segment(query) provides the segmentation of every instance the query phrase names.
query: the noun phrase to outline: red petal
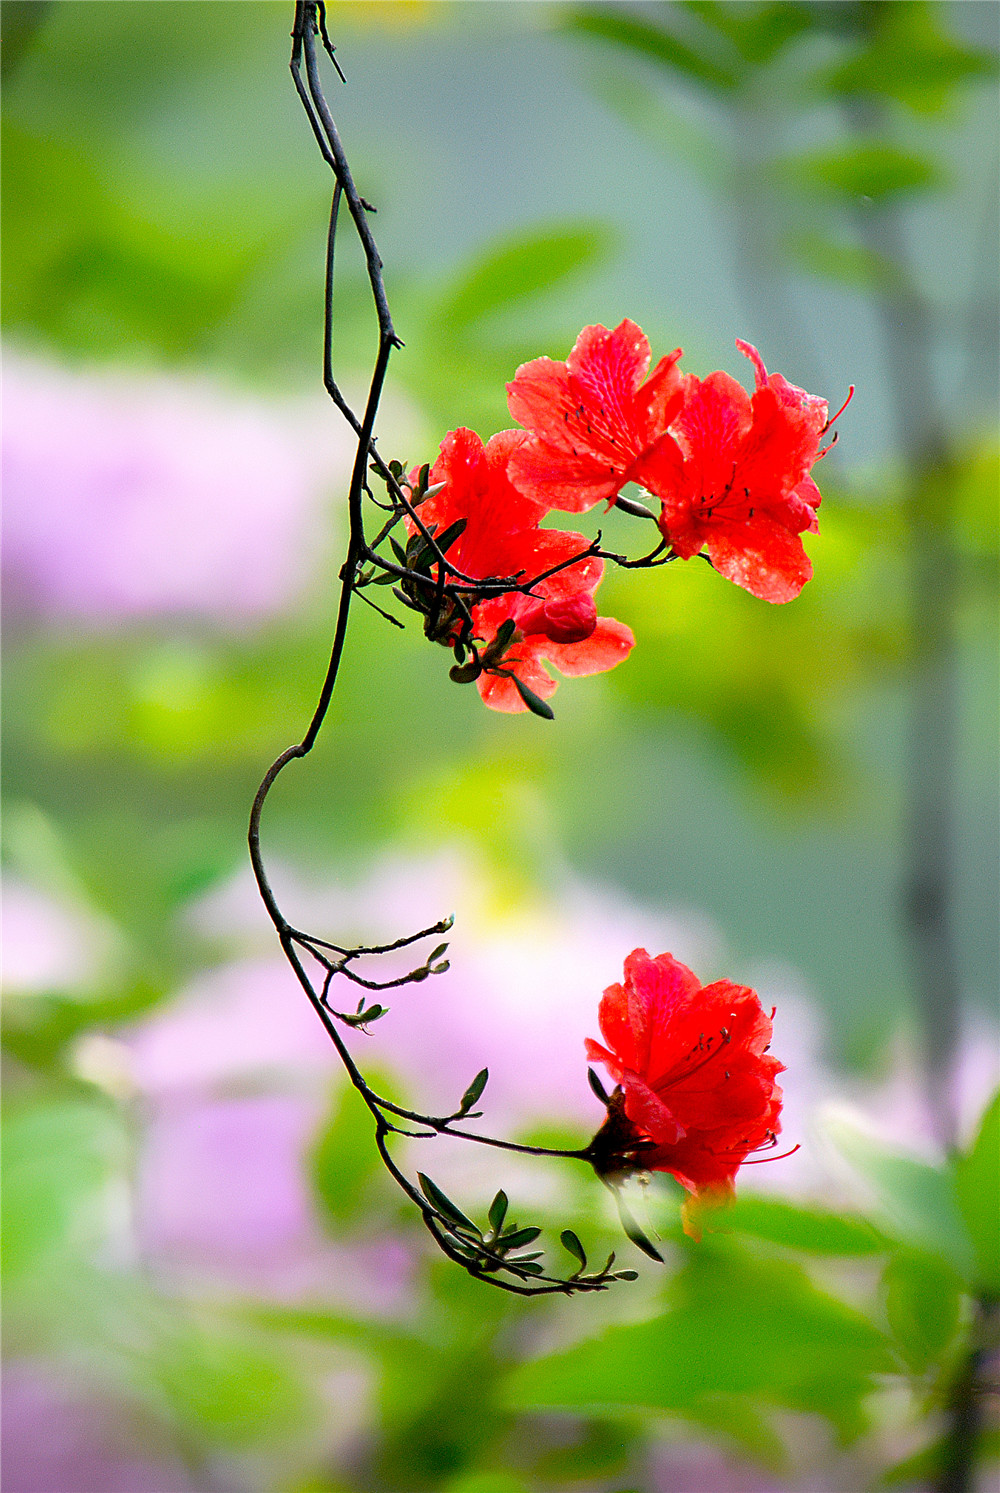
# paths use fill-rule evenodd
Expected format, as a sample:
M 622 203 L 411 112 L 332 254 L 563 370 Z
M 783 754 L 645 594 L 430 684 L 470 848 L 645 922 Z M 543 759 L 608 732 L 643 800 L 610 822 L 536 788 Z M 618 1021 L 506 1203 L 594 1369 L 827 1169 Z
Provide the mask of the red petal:
M 787 494 L 801 482 L 817 459 L 826 409 L 825 403 L 813 411 L 782 402 L 772 384 L 754 393 L 753 399 L 753 426 L 740 451 L 737 483 L 748 492 L 751 503 L 759 505 Z
M 562 645 L 545 641 L 543 651 L 561 673 L 568 676 L 586 676 L 611 669 L 627 657 L 635 642 L 631 629 L 614 619 L 600 617 L 592 634 L 583 641 Z
M 513 418 L 533 432 L 556 443 L 562 442 L 564 437 L 563 414 L 572 403 L 567 365 L 547 357 L 540 357 L 520 366 L 511 382 L 507 384 L 508 407 Z
M 633 400 L 649 365 L 651 355 L 648 339 L 638 325 L 625 318 L 613 332 L 599 325 L 583 329 L 567 360 L 567 368 L 573 379 L 574 393 L 584 392 L 586 406 L 611 427 L 618 426 L 624 433 L 631 425 Z
M 690 466 L 689 487 L 702 495 L 719 497 L 734 482 L 734 473 L 743 440 L 752 424 L 750 398 L 740 384 L 721 370 L 700 381 L 689 377 L 686 384 L 684 404 L 671 429 L 681 449 L 688 455 Z
M 628 998 L 624 985 L 614 984 L 605 989 L 599 1007 L 599 1022 L 602 1035 L 623 1066 L 640 1072 L 641 1064 L 634 1031 L 630 1021 Z M 609 1069 L 617 1081 L 621 1073 Z
M 497 550 L 509 534 L 534 527 L 546 507 L 519 492 L 510 482 L 506 472 L 510 455 L 524 440 L 523 432 L 509 431 L 493 436 L 485 447 L 476 433 L 463 427 L 448 434 L 441 446 L 441 454 L 431 470 L 430 484 L 446 483 L 444 490 L 421 504 L 418 510 L 422 523 L 443 529 L 463 517 L 468 527 L 449 552 L 449 558 L 466 573 L 480 576 L 503 573 L 505 566 L 496 563 Z M 407 522 L 408 532 L 415 532 L 412 521 Z
M 796 597 L 812 574 L 812 566 L 798 537 L 771 519 L 759 517 L 742 524 L 715 525 L 707 530 L 705 543 L 712 563 L 717 571 L 761 599 L 774 603 L 786 602 Z
M 605 1065 L 609 1073 L 616 1083 L 620 1081 L 622 1070 L 622 1066 L 613 1053 L 592 1039 L 586 1037 L 585 1042 L 586 1055 L 589 1062 L 599 1062 Z
M 585 451 L 562 452 L 534 437 L 530 437 L 512 456 L 509 471 L 510 479 L 522 493 L 547 507 L 553 506 L 567 512 L 584 512 L 600 501 L 615 498 L 625 482 L 625 465 L 602 460 Z
M 666 429 L 682 401 L 684 380 L 677 365 L 683 351 L 678 347 L 674 352 L 663 357 L 645 383 L 636 394 L 634 404 L 634 418 L 637 426 L 646 426 L 647 437 L 657 435 Z
M 620 1079 L 625 1095 L 625 1113 L 647 1136 L 660 1144 L 673 1146 L 685 1135 L 684 1129 L 661 1098 L 651 1090 L 643 1080 L 629 1070 L 625 1070 Z
M 757 389 L 764 387 L 768 381 L 767 371 L 762 359 L 756 347 L 749 343 L 737 338 L 735 342 L 737 349 L 753 363 L 755 371 L 755 385 Z
M 661 432 L 680 400 L 681 378 L 675 367 L 680 350 L 661 360 L 646 386 L 639 387 L 650 360 L 649 344 L 639 326 L 627 320 L 612 331 L 600 325 L 584 328 L 564 365 L 545 358 L 523 365 L 507 388 L 509 409 L 532 433 L 528 442 L 513 455 L 510 478 L 524 493 L 570 511 L 581 511 L 618 494 L 631 464 Z

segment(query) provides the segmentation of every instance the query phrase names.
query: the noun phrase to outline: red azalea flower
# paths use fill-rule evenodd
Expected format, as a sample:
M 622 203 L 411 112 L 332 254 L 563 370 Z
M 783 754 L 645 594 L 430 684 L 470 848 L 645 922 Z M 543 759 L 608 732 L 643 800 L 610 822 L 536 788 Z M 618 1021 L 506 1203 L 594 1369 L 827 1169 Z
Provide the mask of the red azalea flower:
M 485 445 L 472 430 L 462 429 L 449 433 L 429 477 L 430 485 L 446 485 L 419 507 L 420 520 L 440 533 L 462 518 L 467 527 L 447 549 L 448 560 L 463 574 L 479 579 L 519 576 L 524 583 L 588 550 L 585 535 L 537 527 L 548 505 L 516 490 L 508 479 L 508 462 L 525 438 L 523 432 L 507 431 L 493 436 Z M 513 676 L 543 700 L 552 694 L 558 685 L 541 663 L 546 658 L 567 676 L 589 674 L 609 669 L 626 657 L 634 642 L 631 630 L 613 619 L 598 617 L 592 595 L 603 574 L 603 562 L 589 554 L 533 585 L 531 595 L 512 592 L 472 604 L 473 634 L 487 652 L 503 622 L 513 620 L 517 626 L 506 649 L 476 681 L 483 700 L 492 709 L 516 713 L 527 709 Z
M 598 1016 L 606 1047 L 587 1038 L 587 1058 L 602 1062 L 620 1087 L 611 1098 L 608 1121 L 592 1142 L 594 1166 L 604 1176 L 641 1169 L 669 1172 L 696 1198 L 721 1201 L 733 1194 L 736 1171 L 751 1153 L 773 1147 L 778 1131 L 782 1094 L 774 1079 L 785 1066 L 766 1054 L 773 1028 L 754 990 L 722 980 L 704 987 L 687 967 L 666 953 L 653 958 L 638 948 L 625 960 L 625 982 L 605 989 Z
M 681 400 L 680 349 L 661 359 L 647 381 L 643 382 L 651 357 L 649 342 L 638 325 L 626 319 L 613 331 L 599 325 L 584 327 L 565 363 L 542 357 L 521 366 L 507 388 L 510 413 L 528 429 L 528 437 L 511 453 L 510 478 L 523 493 L 548 505 L 572 512 L 584 511 L 603 499 L 613 500 L 630 477 L 633 465 L 666 430 Z
M 829 426 L 827 402 L 790 384 L 779 374 L 768 375 L 756 348 L 738 340 L 736 346 L 755 364 L 756 388 L 752 397 L 725 372 L 714 372 L 704 380 L 685 375 L 682 405 L 653 449 L 641 458 L 633 475 L 663 502 L 659 523 L 664 537 L 681 558 L 690 558 L 705 549 L 715 569 L 759 598 L 780 603 L 794 598 L 813 572 L 798 535 L 805 530 L 816 532 L 820 493 L 808 472 L 822 453 L 819 442 Z

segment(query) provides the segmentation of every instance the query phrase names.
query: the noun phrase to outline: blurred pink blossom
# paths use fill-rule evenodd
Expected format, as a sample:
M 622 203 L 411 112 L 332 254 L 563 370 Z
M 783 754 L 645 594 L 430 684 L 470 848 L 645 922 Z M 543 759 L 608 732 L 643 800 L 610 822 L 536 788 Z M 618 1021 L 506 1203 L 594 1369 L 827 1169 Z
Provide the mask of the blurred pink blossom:
M 3 940 L 3 983 L 6 994 L 64 991 L 87 986 L 99 971 L 108 943 L 107 932 L 97 919 L 81 908 L 55 898 L 8 873 L 3 878 L 2 930 Z
M 349 460 L 349 439 L 330 407 L 312 399 L 283 403 L 228 391 L 203 376 L 149 375 L 109 370 L 72 370 L 17 351 L 6 352 L 3 475 L 5 493 L 4 564 L 8 602 L 51 618 L 68 618 L 108 627 L 124 616 L 192 615 L 237 629 L 290 606 L 316 571 L 328 542 L 330 500 L 345 481 Z
M 69 1367 L 16 1360 L 4 1369 L 4 1423 L 2 1476 L 5 1493 L 122 1493 L 196 1493 L 196 1486 L 166 1436 L 150 1417 L 94 1388 L 84 1388 L 79 1372 Z

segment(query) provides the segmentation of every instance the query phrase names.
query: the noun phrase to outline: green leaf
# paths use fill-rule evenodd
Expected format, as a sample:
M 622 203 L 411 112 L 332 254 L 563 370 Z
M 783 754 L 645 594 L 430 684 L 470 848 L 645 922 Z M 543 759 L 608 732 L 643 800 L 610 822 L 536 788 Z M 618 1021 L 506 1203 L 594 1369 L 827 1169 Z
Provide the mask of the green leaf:
M 512 638 L 517 626 L 516 621 L 512 618 L 507 618 L 497 629 L 491 646 L 498 656 L 504 650 Z
M 599 1076 L 593 1068 L 588 1067 L 588 1083 L 591 1089 L 599 1100 L 607 1106 L 609 1099 L 609 1095 L 602 1082 Z
M 839 1214 L 819 1209 L 802 1207 L 780 1199 L 741 1193 L 732 1204 L 715 1215 L 710 1227 L 716 1231 L 744 1234 L 788 1247 L 823 1254 L 849 1256 L 865 1256 L 885 1252 L 891 1245 L 868 1221 L 859 1215 Z
M 954 1186 L 958 1207 L 971 1238 L 975 1255 L 976 1289 L 1000 1293 L 1000 1090 L 984 1113 L 978 1134 L 970 1149 L 953 1161 Z
M 865 46 L 855 54 L 820 76 L 823 87 L 840 96 L 891 99 L 925 115 L 944 109 L 960 85 L 972 79 L 996 76 L 998 58 L 987 50 L 970 47 L 955 41 L 940 28 L 940 17 L 930 5 L 897 3 L 874 7 L 869 13 L 874 26 Z
M 632 1243 L 650 1258 L 659 1263 L 663 1263 L 663 1258 L 648 1238 L 629 1210 L 622 1195 L 621 1187 L 611 1187 L 623 1229 Z
M 773 169 L 778 178 L 794 188 L 845 196 L 853 200 L 865 197 L 879 203 L 889 198 L 933 189 L 944 185 L 947 179 L 943 170 L 929 158 L 886 143 L 849 144 L 834 150 L 821 150 L 775 161 Z
M 522 1228 L 512 1228 L 508 1233 L 504 1234 L 498 1242 L 504 1252 L 520 1248 L 532 1242 L 540 1236 L 542 1232 L 541 1228 L 536 1226 L 529 1226 Z
M 519 1476 L 513 1473 L 504 1471 L 480 1471 L 478 1472 L 465 1472 L 443 1485 L 441 1493 L 530 1493 L 529 1485 Z
M 685 9 L 724 35 L 744 61 L 758 68 L 767 64 L 790 43 L 815 23 L 809 6 L 797 3 L 793 0 L 773 0 L 769 3 L 750 6 L 720 5 L 714 0 L 685 0 Z
M 509 1200 L 505 1192 L 501 1189 L 496 1194 L 490 1206 L 488 1217 L 490 1228 L 494 1234 L 499 1233 L 502 1228 L 509 1204 Z
M 477 1226 L 455 1205 L 431 1179 L 424 1174 L 417 1172 L 419 1185 L 425 1196 L 432 1205 L 436 1209 L 454 1224 L 477 1238 L 481 1237 L 481 1233 Z
M 559 1237 L 563 1245 L 578 1262 L 580 1269 L 585 1269 L 587 1264 L 587 1257 L 582 1244 L 575 1232 L 569 1229 L 564 1229 Z
M 873 1195 L 872 1217 L 877 1227 L 892 1239 L 946 1260 L 962 1279 L 968 1280 L 972 1272 L 972 1245 L 955 1200 L 951 1173 L 899 1152 L 891 1151 L 846 1116 L 832 1113 L 826 1117 L 825 1132 L 837 1150 L 870 1187 Z
M 913 1371 L 921 1373 L 938 1360 L 954 1339 L 960 1321 L 960 1295 L 958 1282 L 953 1272 L 932 1256 L 902 1250 L 889 1261 L 883 1280 L 888 1321 Z
M 697 1406 L 689 1408 L 685 1413 L 685 1419 L 709 1431 L 713 1441 L 729 1441 L 757 1462 L 775 1473 L 788 1472 L 788 1457 L 783 1440 L 768 1422 L 765 1411 L 755 1405 L 745 1396 L 719 1394 L 705 1397 Z
M 905 284 L 905 277 L 899 266 L 889 258 L 859 244 L 838 242 L 818 232 L 807 230 L 789 234 L 784 241 L 790 256 L 813 275 L 866 292 L 897 290 Z
M 550 720 L 554 719 L 554 713 L 551 707 L 515 675 L 510 675 L 522 700 L 530 711 L 540 717 Z
M 527 231 L 500 241 L 475 261 L 439 306 L 435 320 L 451 337 L 471 330 L 477 322 L 513 303 L 537 296 L 598 261 L 608 253 L 614 241 L 614 231 L 602 224 L 589 222 Z
M 565 29 L 581 35 L 613 43 L 619 48 L 652 61 L 669 70 L 721 93 L 736 89 L 740 80 L 739 71 L 718 62 L 691 47 L 666 30 L 616 6 L 585 5 L 570 9 L 561 20 Z
M 483 1067 L 470 1084 L 463 1095 L 458 1111 L 459 1115 L 465 1115 L 479 1099 L 485 1088 L 489 1077 L 489 1069 Z
M 434 535 L 435 542 L 439 551 L 445 555 L 450 546 L 456 541 L 465 530 L 468 522 L 467 518 L 460 518 L 450 525 L 443 533 Z
M 784 1261 L 755 1259 L 738 1247 L 711 1245 L 701 1245 L 669 1287 L 670 1308 L 653 1320 L 613 1327 L 569 1349 L 543 1357 L 514 1371 L 509 1388 L 510 1401 L 521 1409 L 611 1407 L 688 1413 L 708 1406 L 717 1395 L 761 1395 L 770 1403 L 826 1415 L 846 1439 L 863 1429 L 862 1403 L 878 1375 L 892 1372 L 896 1361 L 880 1331 L 860 1314 L 814 1286 L 799 1266 Z

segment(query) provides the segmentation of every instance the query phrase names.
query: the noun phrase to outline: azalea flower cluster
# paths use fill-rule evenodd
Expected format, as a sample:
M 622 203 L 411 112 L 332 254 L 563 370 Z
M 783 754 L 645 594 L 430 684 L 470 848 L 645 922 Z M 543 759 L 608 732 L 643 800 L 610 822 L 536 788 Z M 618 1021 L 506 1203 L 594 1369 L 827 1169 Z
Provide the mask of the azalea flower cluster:
M 651 349 L 643 330 L 626 318 L 614 331 L 599 325 L 584 328 L 565 362 L 542 357 L 522 365 L 507 388 L 509 409 L 524 429 L 503 431 L 484 442 L 468 428 L 449 432 L 434 465 L 409 474 L 408 548 L 399 557 L 421 577 L 396 593 L 423 614 L 428 635 L 456 650 L 455 681 L 474 682 L 492 709 L 552 714 L 544 702 L 557 687 L 544 662 L 569 675 L 600 673 L 626 658 L 635 641 L 628 626 L 597 614 L 594 595 L 609 555 L 579 533 L 540 526 L 553 510 L 579 514 L 603 502 L 656 520 L 660 538 L 655 550 L 629 565 L 653 565 L 704 554 L 718 573 L 772 604 L 793 599 L 812 574 L 800 535 L 818 530 L 819 491 L 810 474 L 831 424 L 827 403 L 767 371 L 755 347 L 736 341 L 754 367 L 754 394 L 720 370 L 703 379 L 680 371 L 680 348 L 660 359 L 650 374 Z M 435 548 L 463 589 L 453 589 L 445 605 L 443 566 L 437 596 L 428 600 Z M 639 484 L 659 512 L 621 496 L 629 483 Z
M 652 959 L 641 947 L 625 958 L 624 982 L 605 989 L 598 1014 L 605 1045 L 586 1039 L 587 1058 L 603 1064 L 618 1086 L 606 1100 L 609 1115 L 590 1145 L 589 1158 L 598 1173 L 611 1181 L 641 1170 L 670 1172 L 691 1195 L 685 1210 L 685 1228 L 697 1236 L 699 1207 L 720 1205 L 732 1198 L 737 1169 L 756 1153 L 772 1151 L 778 1139 L 782 1092 L 774 1080 L 785 1066 L 769 1055 L 774 1010 L 768 1018 L 755 991 L 723 979 L 703 987 L 693 972 L 667 952 Z

